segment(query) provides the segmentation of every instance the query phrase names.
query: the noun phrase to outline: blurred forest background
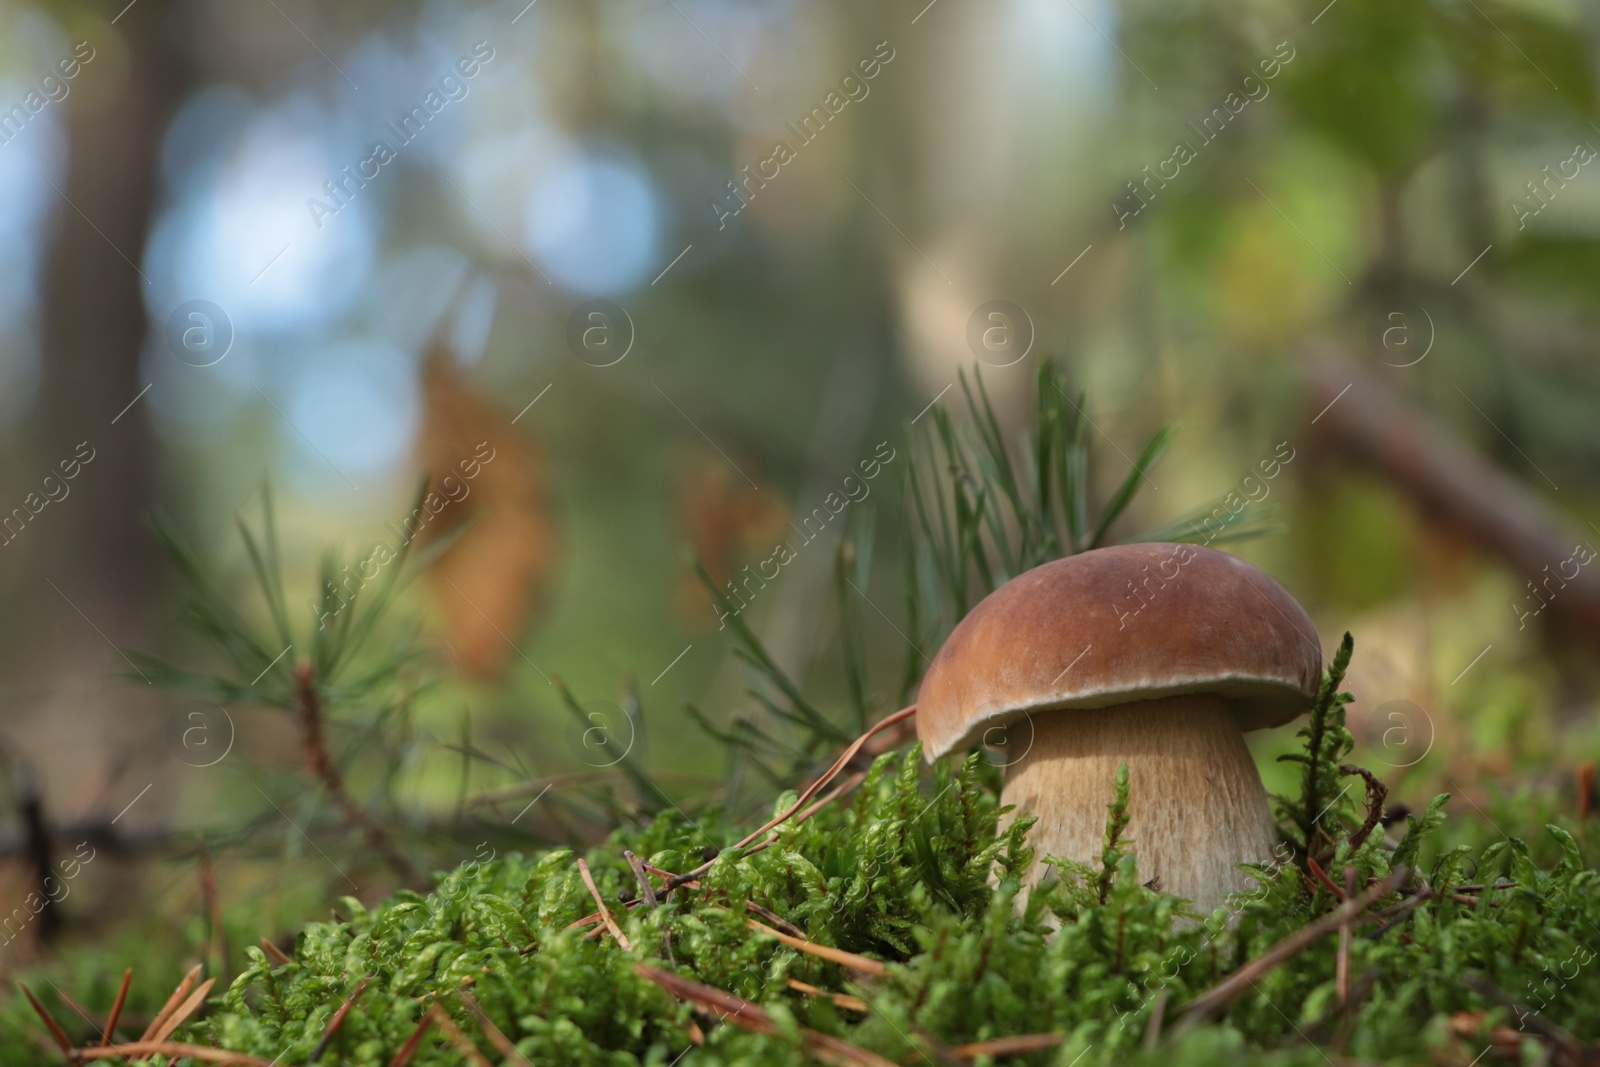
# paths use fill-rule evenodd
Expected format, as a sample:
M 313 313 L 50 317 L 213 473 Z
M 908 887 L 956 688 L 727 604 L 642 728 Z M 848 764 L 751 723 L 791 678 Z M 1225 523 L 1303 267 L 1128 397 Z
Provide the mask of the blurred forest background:
M 952 619 L 908 623 L 902 569 L 904 478 L 943 404 L 964 421 L 959 371 L 978 369 L 1009 438 L 1030 421 L 1039 362 L 1053 357 L 1088 418 L 1098 496 L 1109 495 L 1162 426 L 1178 434 L 1115 528 L 1122 537 L 1245 501 L 1271 535 L 1228 546 L 1273 573 L 1316 618 L 1327 650 L 1353 630 L 1356 752 L 1410 804 L 1449 788 L 1460 812 L 1532 789 L 1582 811 L 1593 807 L 1600 549 L 1600 5 L 1588 0 L 1338 0 L 1322 2 L 620 0 L 313 4 L 307 0 L 0 0 L 0 748 L 7 783 L 1 911 L 82 840 L 97 850 L 66 899 L 2 952 L 5 969 L 30 965 L 60 936 L 76 943 L 159 942 L 176 962 L 280 936 L 345 892 L 371 901 L 401 878 L 305 773 L 299 722 L 242 692 L 228 705 L 145 682 L 134 650 L 215 666 L 182 619 L 180 585 L 144 522 L 164 515 L 245 618 L 266 620 L 240 519 L 259 541 L 269 485 L 292 637 L 262 684 L 289 678 L 319 620 L 384 568 L 371 546 L 399 542 L 423 477 L 449 502 L 418 536 L 404 593 L 376 627 L 373 650 L 416 637 L 389 690 L 328 709 L 328 740 L 359 803 L 390 821 L 409 864 L 436 870 L 500 849 L 597 836 L 617 813 L 718 802 L 742 816 L 769 803 L 777 781 L 728 782 L 729 748 L 696 723 L 786 737 L 693 570 L 743 583 L 741 620 L 847 734 L 854 681 L 839 671 L 840 627 L 859 626 L 870 650 L 859 702 L 876 718 L 897 708 L 907 655 L 931 654 Z M 880 566 L 836 578 L 837 546 L 873 530 Z M 1290 727 L 1258 744 L 1269 786 L 1279 788 Z

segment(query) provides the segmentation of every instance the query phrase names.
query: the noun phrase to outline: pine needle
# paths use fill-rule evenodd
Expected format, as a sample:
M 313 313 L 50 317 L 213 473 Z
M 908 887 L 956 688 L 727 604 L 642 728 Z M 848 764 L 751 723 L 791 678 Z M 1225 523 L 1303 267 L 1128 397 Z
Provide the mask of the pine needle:
M 140 1038 L 140 1042 L 149 1042 L 183 1001 L 195 984 L 204 966 L 197 963 L 183 978 Z
M 108 1017 L 102 1036 L 101 1045 L 106 1046 L 110 1044 L 114 1038 L 114 1033 L 127 998 L 131 982 L 133 970 L 129 967 L 125 969 L 114 1004 Z
M 597 888 L 586 861 L 580 857 L 577 861 L 578 870 L 585 885 L 598 906 L 600 919 L 616 939 L 619 946 L 625 951 L 632 951 L 632 945 L 615 921 Z

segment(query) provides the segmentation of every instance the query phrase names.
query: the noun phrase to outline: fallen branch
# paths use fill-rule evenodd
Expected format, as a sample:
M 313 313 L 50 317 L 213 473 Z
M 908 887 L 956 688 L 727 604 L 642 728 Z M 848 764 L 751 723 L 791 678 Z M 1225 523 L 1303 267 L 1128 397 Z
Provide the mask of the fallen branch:
M 1575 544 L 1590 540 L 1541 495 L 1466 446 L 1376 376 L 1344 359 L 1324 359 L 1314 362 L 1310 374 L 1310 406 L 1318 412 L 1316 434 L 1324 446 L 1373 467 L 1407 493 L 1420 509 L 1455 533 L 1499 557 L 1521 581 L 1535 578 L 1571 556 Z M 1590 572 L 1565 581 L 1560 594 L 1549 601 L 1552 618 L 1563 630 L 1592 644 L 1600 640 L 1600 576 Z

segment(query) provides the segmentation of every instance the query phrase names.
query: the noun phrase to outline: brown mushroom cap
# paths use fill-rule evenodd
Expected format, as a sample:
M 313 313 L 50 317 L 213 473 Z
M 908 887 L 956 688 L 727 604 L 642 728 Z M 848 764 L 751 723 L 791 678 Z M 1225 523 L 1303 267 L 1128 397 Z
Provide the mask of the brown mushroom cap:
M 976 605 L 957 626 L 934 659 L 920 687 L 916 723 L 928 760 L 978 742 L 989 730 L 1037 711 L 1087 709 L 1192 693 L 1214 693 L 1229 699 L 1241 731 L 1281 725 L 1307 710 L 1322 681 L 1322 655 L 1314 626 L 1304 610 L 1282 587 L 1258 568 L 1218 550 L 1187 544 L 1144 543 L 1096 549 L 1044 564 L 1012 579 Z

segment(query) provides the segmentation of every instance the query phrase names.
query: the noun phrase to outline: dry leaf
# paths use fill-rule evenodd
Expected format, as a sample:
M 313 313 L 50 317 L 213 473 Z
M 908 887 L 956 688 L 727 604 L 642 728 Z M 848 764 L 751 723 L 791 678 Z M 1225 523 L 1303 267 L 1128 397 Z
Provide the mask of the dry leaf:
M 512 424 L 512 415 L 468 386 L 449 347 L 437 342 L 426 356 L 423 372 L 425 411 L 418 452 L 430 480 L 417 535 L 424 543 L 472 520 L 455 542 L 429 567 L 428 578 L 438 604 L 446 639 L 462 671 L 478 679 L 490 680 L 502 674 L 543 593 L 556 550 L 544 457 L 527 432 Z
M 773 490 L 756 490 L 719 454 L 707 452 L 682 461 L 675 480 L 678 524 L 692 552 L 719 585 L 726 585 L 746 563 L 769 555 L 778 542 L 784 540 L 789 513 L 784 501 Z M 716 620 L 709 596 L 691 569 L 680 579 L 678 604 L 685 618 L 704 624 Z M 742 458 L 739 467 L 748 471 L 756 465 Z

